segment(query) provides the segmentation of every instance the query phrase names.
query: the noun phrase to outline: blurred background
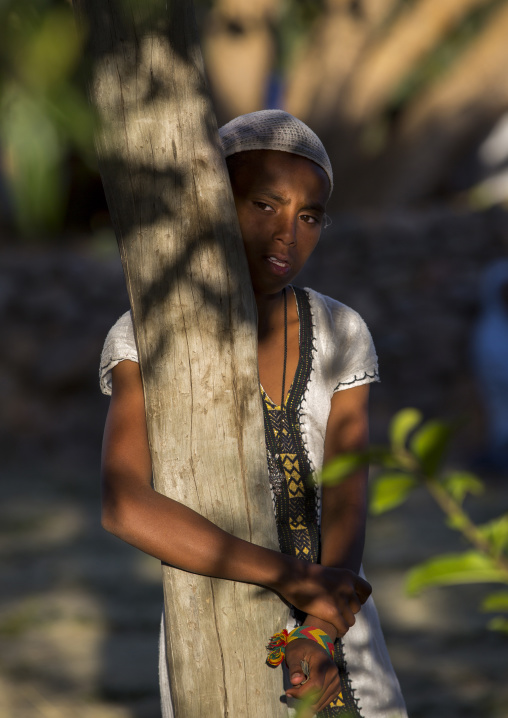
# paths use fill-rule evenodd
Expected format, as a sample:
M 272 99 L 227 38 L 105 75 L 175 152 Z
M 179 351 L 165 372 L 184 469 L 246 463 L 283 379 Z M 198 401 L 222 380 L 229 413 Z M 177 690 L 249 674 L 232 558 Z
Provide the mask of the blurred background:
M 382 383 L 372 390 L 372 437 L 384 442 L 390 417 L 403 406 L 416 406 L 428 417 L 450 418 L 460 425 L 450 462 L 475 471 L 487 481 L 487 491 L 471 509 L 481 521 L 508 509 L 508 262 L 508 0 L 200 0 L 195 6 L 208 76 L 219 124 L 243 112 L 281 106 L 307 122 L 324 140 L 334 167 L 335 189 L 329 210 L 332 221 L 300 281 L 357 308 L 371 329 L 380 359 Z M 99 394 L 97 375 L 101 347 L 109 327 L 128 306 L 123 276 L 93 151 L 93 120 L 86 100 L 83 38 L 75 27 L 71 4 L 63 0 L 0 0 L 0 446 L 1 453 L 0 536 L 2 575 L 0 594 L 0 715 L 9 718 L 155 718 L 160 716 L 157 687 L 157 631 L 162 598 L 158 563 L 102 532 L 99 520 L 99 470 L 101 435 L 108 401 Z M 486 618 L 477 611 L 481 586 L 437 589 L 413 599 L 404 596 L 405 569 L 434 553 L 464 548 L 425 493 L 416 493 L 404 508 L 371 520 L 365 562 L 412 718 L 507 718 L 508 637 L 486 630 Z

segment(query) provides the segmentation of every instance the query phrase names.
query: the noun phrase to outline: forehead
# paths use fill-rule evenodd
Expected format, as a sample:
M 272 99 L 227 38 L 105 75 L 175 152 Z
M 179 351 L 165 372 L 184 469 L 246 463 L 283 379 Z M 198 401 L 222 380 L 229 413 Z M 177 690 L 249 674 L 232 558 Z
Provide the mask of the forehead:
M 318 195 L 323 204 L 327 201 L 330 188 L 330 184 L 327 174 L 321 167 L 311 160 L 300 155 L 274 150 L 252 150 L 238 153 L 227 158 L 228 169 L 234 189 L 246 190 L 264 186 L 273 186 L 297 189 L 314 196 Z

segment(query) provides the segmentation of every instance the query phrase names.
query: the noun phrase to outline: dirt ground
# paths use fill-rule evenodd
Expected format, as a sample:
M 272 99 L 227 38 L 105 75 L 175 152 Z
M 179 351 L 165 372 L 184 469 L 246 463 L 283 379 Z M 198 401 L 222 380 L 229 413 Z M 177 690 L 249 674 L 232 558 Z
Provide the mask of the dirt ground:
M 0 717 L 10 718 L 160 718 L 157 682 L 157 639 L 161 602 L 160 571 L 157 562 L 106 534 L 99 525 L 98 478 L 93 472 L 40 466 L 31 471 L 7 470 L 0 489 L 0 547 L 2 563 L 2 584 L 0 605 Z M 487 616 L 475 610 L 485 590 L 472 586 L 434 590 L 416 598 L 406 598 L 403 588 L 405 570 L 416 562 L 436 553 L 461 548 L 460 539 L 444 525 L 438 510 L 424 493 L 413 496 L 406 508 L 370 520 L 365 565 L 367 575 L 372 583 L 392 658 L 402 684 L 411 718 L 508 718 L 508 637 L 486 631 Z M 476 514 L 482 520 L 508 509 L 508 485 L 497 480 L 478 503 Z

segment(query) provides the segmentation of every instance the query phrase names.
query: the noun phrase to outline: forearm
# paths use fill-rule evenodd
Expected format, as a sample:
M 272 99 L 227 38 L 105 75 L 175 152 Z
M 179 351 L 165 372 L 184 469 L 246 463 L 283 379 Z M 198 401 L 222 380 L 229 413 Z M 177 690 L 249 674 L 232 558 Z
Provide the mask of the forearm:
M 351 484 L 324 491 L 321 532 L 321 556 L 320 563 L 325 566 L 349 569 L 359 574 L 362 560 L 365 538 L 366 510 L 366 496 L 367 470 L 350 477 L 347 481 Z M 311 625 L 324 631 L 334 640 L 338 633 L 333 625 L 313 615 L 307 614 L 304 624 Z
M 173 566 L 194 573 L 260 585 L 276 592 L 303 612 L 318 616 L 337 627 L 342 636 L 348 629 L 344 620 L 344 612 L 351 602 L 359 607 L 370 593 L 370 587 L 350 571 L 343 571 L 314 564 L 262 547 L 232 536 L 187 507 L 157 493 L 150 487 L 124 486 L 129 480 L 124 474 L 122 491 L 115 495 L 105 486 L 103 506 L 103 524 L 105 528 L 127 542 Z
M 326 566 L 346 568 L 358 573 L 360 569 L 364 550 L 367 506 L 366 490 L 368 470 L 362 470 L 345 481 L 343 486 L 336 487 L 335 492 L 324 493 L 321 532 L 321 563 Z
M 130 544 L 170 565 L 194 573 L 262 585 L 276 591 L 296 574 L 302 563 L 291 557 L 235 537 L 187 507 L 154 491 L 149 487 L 133 487 L 118 500 L 106 495 L 103 502 L 103 527 Z

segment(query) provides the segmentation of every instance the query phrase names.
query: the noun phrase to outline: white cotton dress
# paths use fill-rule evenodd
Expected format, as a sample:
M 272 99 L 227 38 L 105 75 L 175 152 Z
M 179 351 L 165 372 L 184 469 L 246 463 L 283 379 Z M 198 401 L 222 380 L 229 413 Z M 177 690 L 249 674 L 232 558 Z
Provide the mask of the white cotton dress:
M 358 313 L 341 303 L 309 289 L 302 290 L 294 288 L 300 320 L 300 363 L 297 372 L 300 390 L 294 397 L 302 449 L 311 472 L 319 471 L 323 462 L 325 434 L 333 393 L 379 380 L 377 356 L 368 328 Z M 347 665 L 347 674 L 354 696 L 356 715 L 366 718 L 407 718 L 405 704 L 389 657 L 373 599 L 369 598 L 357 615 L 355 624 L 342 639 L 341 651 Z M 111 394 L 111 370 L 122 360 L 138 361 L 130 311 L 118 320 L 107 336 L 101 359 L 100 383 L 103 394 Z M 160 640 L 160 655 L 159 672 L 163 718 L 173 718 L 164 640 Z M 318 526 L 320 511 L 320 488 L 316 486 L 316 513 Z M 292 619 L 288 631 L 298 624 L 297 619 Z

